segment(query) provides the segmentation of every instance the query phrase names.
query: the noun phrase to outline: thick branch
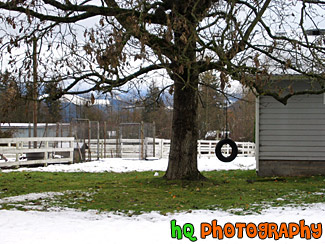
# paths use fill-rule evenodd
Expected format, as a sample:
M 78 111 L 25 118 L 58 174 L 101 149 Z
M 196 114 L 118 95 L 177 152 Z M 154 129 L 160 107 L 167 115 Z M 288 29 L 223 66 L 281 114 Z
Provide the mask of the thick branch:
M 92 17 L 97 16 L 104 16 L 108 17 L 119 16 L 125 18 L 132 16 L 139 18 L 141 14 L 133 9 L 123 9 L 116 5 L 115 7 L 107 7 L 92 5 L 76 4 L 72 4 L 68 1 L 64 4 L 54 0 L 43 0 L 45 4 L 49 4 L 59 10 L 70 12 L 78 13 L 74 16 L 69 17 L 65 16 L 51 15 L 43 14 L 26 7 L 21 7 L 16 5 L 9 2 L 0 2 L 0 8 L 5 9 L 10 11 L 14 11 L 27 14 L 37 18 L 43 21 L 47 20 L 52 21 L 63 23 L 72 23 Z M 166 23 L 156 16 L 151 14 L 146 13 L 144 20 L 145 22 L 163 25 L 166 25 Z M 80 14 L 79 12 L 84 12 Z
M 305 3 L 316 4 L 325 4 L 325 1 L 313 0 L 299 0 Z
M 242 35 L 242 40 L 237 44 L 239 45 L 235 45 L 227 52 L 226 57 L 230 60 L 234 57 L 240 52 L 244 50 L 247 42 L 250 37 L 252 32 L 255 28 L 257 24 L 261 21 L 263 15 L 267 9 L 271 1 L 272 0 L 267 0 L 264 4 L 260 10 L 261 11 L 255 12 L 256 16 L 255 18 L 247 29 L 243 36 Z M 243 3 L 246 4 L 248 3 Z
M 120 79 L 108 79 L 104 77 L 104 76 L 100 74 L 95 72 L 91 72 L 80 76 L 78 77 L 71 77 L 69 76 L 61 79 L 61 81 L 64 80 L 69 80 L 73 79 L 73 80 L 59 95 L 58 93 L 58 97 L 60 97 L 64 94 L 79 94 L 86 93 L 92 91 L 99 91 L 108 92 L 112 90 L 114 88 L 122 86 L 128 82 L 138 77 L 151 71 L 157 70 L 165 68 L 161 65 L 157 64 L 153 65 L 152 65 L 142 68 L 130 75 Z M 81 81 L 84 81 L 88 79 L 91 79 L 93 77 L 97 78 L 97 81 L 92 81 L 96 83 L 92 86 L 92 87 L 82 91 L 71 91 L 71 89 Z
M 0 2 L 0 8 L 5 10 L 14 11 L 26 14 L 28 16 L 32 16 L 42 21 L 47 21 L 45 20 L 52 21 L 62 23 L 72 23 L 89 18 L 98 15 L 98 13 L 94 13 L 88 12 L 73 16 L 69 17 L 65 16 L 60 16 L 48 15 L 39 13 L 27 8 L 17 6 L 7 3 Z

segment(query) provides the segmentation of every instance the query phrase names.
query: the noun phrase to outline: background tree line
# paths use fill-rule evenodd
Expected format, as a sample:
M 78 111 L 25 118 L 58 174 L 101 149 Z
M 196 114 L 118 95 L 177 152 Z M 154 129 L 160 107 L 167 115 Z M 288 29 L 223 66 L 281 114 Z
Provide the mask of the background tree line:
M 161 89 L 153 82 L 149 85 L 147 90 L 143 96 L 130 95 L 126 96 L 124 104 L 114 107 L 89 106 L 83 105 L 74 107 L 75 112 L 72 116 L 70 109 L 66 109 L 65 114 L 63 111 L 68 104 L 63 104 L 59 100 L 53 99 L 58 89 L 57 83 L 53 82 L 49 82 L 44 84 L 43 88 L 38 93 L 47 95 L 39 101 L 38 112 L 38 123 L 45 123 L 69 122 L 75 114 L 75 118 L 84 118 L 93 121 L 106 121 L 111 128 L 116 128 L 119 123 L 139 123 L 142 121 L 146 123 L 151 123 L 155 122 L 156 128 L 156 137 L 170 139 L 171 134 L 172 106 L 171 96 L 165 96 L 161 93 Z M 198 110 L 199 130 L 199 139 L 215 139 L 215 137 L 208 136 L 209 132 L 213 132 L 217 131 L 221 132 L 225 130 L 225 108 L 226 100 L 223 94 L 215 90 L 218 85 L 218 79 L 211 71 L 203 74 L 200 78 L 203 83 L 209 84 L 209 86 L 199 86 L 200 101 Z M 31 101 L 32 101 L 31 89 L 28 84 L 20 81 L 8 73 L 5 73 L 0 76 L 1 81 L 0 94 L 0 117 L 2 123 L 26 123 L 32 121 Z M 228 127 L 234 140 L 241 141 L 254 141 L 255 97 L 249 90 L 243 90 L 240 98 L 230 105 L 228 109 Z
M 31 104 L 33 100 L 31 83 L 21 81 L 15 77 L 10 74 L 6 72 L 7 73 L 0 74 L 0 122 L 5 123 L 33 122 Z M 50 95 L 48 97 L 39 102 L 38 111 L 39 122 L 58 122 L 62 120 L 61 110 L 61 106 L 59 101 L 52 98 L 51 94 L 55 93 L 57 89 L 57 84 L 54 82 L 49 82 L 44 84 L 42 88 L 42 93 Z

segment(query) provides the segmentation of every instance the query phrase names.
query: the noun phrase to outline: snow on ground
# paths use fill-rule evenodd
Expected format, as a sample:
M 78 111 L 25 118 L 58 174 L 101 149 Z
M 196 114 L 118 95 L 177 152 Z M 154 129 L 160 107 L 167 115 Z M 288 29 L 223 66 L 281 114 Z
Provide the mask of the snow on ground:
M 290 222 L 299 223 L 300 220 L 305 219 L 306 224 L 317 223 L 321 223 L 325 221 L 324 213 L 325 209 L 325 204 L 314 204 L 304 210 L 300 208 L 275 208 L 265 211 L 260 215 L 237 216 L 220 211 L 211 211 L 203 210 L 190 213 L 181 213 L 165 216 L 153 212 L 135 217 L 127 217 L 110 214 L 97 214 L 91 211 L 85 212 L 80 212 L 72 210 L 44 212 L 28 211 L 29 212 L 0 210 L 0 243 L 49 244 L 68 244 L 75 243 L 82 244 L 91 243 L 102 244 L 139 243 L 144 244 L 189 243 L 193 243 L 183 236 L 183 240 L 171 239 L 171 226 L 170 221 L 175 219 L 177 225 L 182 226 L 187 223 L 193 224 L 194 228 L 193 236 L 197 237 L 198 241 L 196 243 L 234 243 L 259 243 L 261 240 L 257 237 L 249 240 L 244 231 L 243 239 L 233 238 L 234 239 L 224 238 L 223 240 L 213 239 L 210 235 L 205 239 L 200 239 L 200 222 L 210 222 L 216 218 L 218 225 L 222 226 L 226 223 L 248 223 L 252 222 L 256 224 L 264 222 L 274 222 L 279 224 L 283 222 L 289 223 Z M 283 238 L 277 241 L 277 243 L 307 243 L 307 241 L 297 236 L 291 240 Z M 309 243 L 324 243 L 324 238 L 309 240 Z M 271 243 L 276 242 L 272 239 L 266 239 L 262 243 Z
M 99 172 L 117 172 L 140 171 L 166 171 L 168 162 L 168 159 L 148 160 L 131 159 L 111 158 L 106 159 L 84 163 L 72 164 L 73 165 L 63 164 L 52 164 L 47 167 L 29 168 L 19 168 L 18 171 L 34 171 L 55 172 Z M 251 169 L 255 169 L 256 165 L 254 157 L 238 157 L 233 161 L 229 163 L 225 163 L 217 160 L 216 157 L 206 158 L 203 157 L 198 160 L 198 167 L 200 171 L 223 170 L 231 170 L 240 169 L 244 170 Z M 17 171 L 18 170 L 2 170 L 5 172 Z
M 99 213 L 95 211 L 82 212 L 70 209 L 53 209 L 49 212 L 6 210 L 0 210 L 0 244 L 53 244 L 83 244 L 94 243 L 98 244 L 139 243 L 144 244 L 190 243 L 194 243 L 183 236 L 182 240 L 178 240 L 171 237 L 171 221 L 176 219 L 176 225 L 182 227 L 186 224 L 191 224 L 194 228 L 192 236 L 197 238 L 196 243 L 260 243 L 258 236 L 252 239 L 248 238 L 244 229 L 242 239 L 235 238 L 213 239 L 210 235 L 205 239 L 200 238 L 200 227 L 202 222 L 211 223 L 215 218 L 218 225 L 223 226 L 227 223 L 234 225 L 238 223 L 253 223 L 257 225 L 266 222 L 281 224 L 295 223 L 299 224 L 301 220 L 305 220 L 305 225 L 325 223 L 325 204 L 319 204 L 300 207 L 270 208 L 259 214 L 239 216 L 223 211 L 197 210 L 190 213 L 180 213 L 164 216 L 154 212 L 131 217 L 110 213 Z M 149 161 L 118 159 L 107 159 L 93 162 L 69 165 L 52 165 L 47 167 L 33 168 L 22 168 L 17 170 L 80 172 L 78 171 L 93 172 L 123 172 L 136 170 L 141 171 L 149 170 L 156 171 L 164 171 L 167 167 L 167 159 Z M 233 163 L 222 163 L 213 158 L 203 158 L 198 160 L 200 171 L 231 169 L 255 169 L 255 158 L 237 158 Z M 0 203 L 21 200 L 31 200 L 35 198 L 52 198 L 56 193 L 33 194 L 1 199 Z M 325 243 L 325 234 L 319 239 L 306 240 L 298 235 L 292 239 L 280 238 L 276 243 Z M 272 243 L 276 241 L 272 238 L 266 238 L 262 243 Z M 2 172 L 9 172 L 7 169 Z

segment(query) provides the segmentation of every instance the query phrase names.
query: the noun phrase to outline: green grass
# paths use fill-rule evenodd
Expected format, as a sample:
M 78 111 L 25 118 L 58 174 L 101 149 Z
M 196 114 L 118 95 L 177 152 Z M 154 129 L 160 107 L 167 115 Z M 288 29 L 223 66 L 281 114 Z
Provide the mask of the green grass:
M 12 202 L 0 201 L 0 209 L 7 209 L 14 208 L 26 210 L 36 206 L 40 210 L 47 210 L 52 207 L 62 208 L 66 207 L 84 210 L 89 210 L 121 212 L 128 214 L 138 214 L 143 212 L 158 211 L 163 214 L 170 212 L 183 211 L 191 211 L 197 209 L 222 209 L 238 214 L 258 213 L 263 209 L 273 206 L 301 205 L 312 203 L 324 202 L 325 188 L 325 177 L 320 176 L 310 177 L 262 178 L 257 177 L 254 171 L 246 171 L 237 170 L 233 171 L 223 171 L 203 172 L 208 180 L 200 182 L 178 181 L 168 181 L 160 177 L 154 177 L 152 172 L 108 173 L 64 173 L 34 172 L 22 172 L 0 173 L 0 199 L 31 193 L 52 192 L 62 192 L 63 194 L 52 197 L 33 200 Z M 161 177 L 164 172 L 159 172 Z

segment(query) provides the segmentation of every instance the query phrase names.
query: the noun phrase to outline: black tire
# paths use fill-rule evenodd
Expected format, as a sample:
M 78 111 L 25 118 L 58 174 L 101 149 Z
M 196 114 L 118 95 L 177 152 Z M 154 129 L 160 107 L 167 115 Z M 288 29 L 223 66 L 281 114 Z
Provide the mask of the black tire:
M 217 143 L 215 150 L 215 153 L 218 159 L 223 162 L 230 162 L 234 160 L 237 156 L 238 152 L 238 148 L 235 142 L 232 140 L 228 138 L 221 140 Z M 230 145 L 230 146 L 232 150 L 231 155 L 227 157 L 223 156 L 222 152 L 221 151 L 222 146 L 224 145 L 226 144 Z

